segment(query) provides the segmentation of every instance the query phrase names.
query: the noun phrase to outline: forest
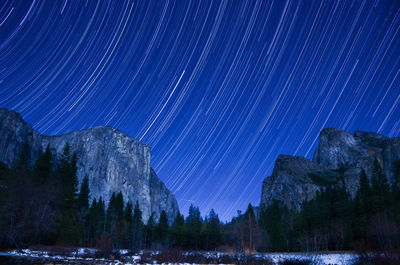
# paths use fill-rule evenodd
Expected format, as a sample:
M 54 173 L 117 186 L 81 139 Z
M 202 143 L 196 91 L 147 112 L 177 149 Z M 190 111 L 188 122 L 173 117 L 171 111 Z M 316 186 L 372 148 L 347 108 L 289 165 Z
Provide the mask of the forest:
M 354 199 L 347 193 L 342 183 L 322 186 L 315 199 L 304 203 L 299 211 L 290 210 L 277 201 L 268 206 L 253 207 L 250 203 L 244 213 L 240 212 L 229 222 L 222 223 L 213 209 L 204 218 L 198 207 L 190 206 L 188 215 L 178 214 L 172 224 L 168 224 L 167 215 L 163 210 L 158 221 L 151 217 L 144 224 L 139 202 L 125 202 L 122 193 L 113 194 L 107 204 L 101 197 L 90 201 L 90 193 L 87 175 L 79 186 L 77 178 L 76 154 L 71 152 L 67 143 L 56 165 L 48 146 L 31 167 L 29 160 L 30 148 L 26 144 L 18 161 L 10 168 L 0 162 L 0 248 L 20 248 L 38 245 L 51 245 L 92 247 L 108 251 L 115 249 L 129 249 L 135 252 L 142 249 L 209 250 L 246 252 L 351 250 L 382 250 L 393 249 L 400 246 L 400 161 L 395 161 L 393 165 L 394 181 L 390 184 L 383 173 L 380 163 L 376 159 L 371 181 L 362 170 L 360 177 L 360 187 Z

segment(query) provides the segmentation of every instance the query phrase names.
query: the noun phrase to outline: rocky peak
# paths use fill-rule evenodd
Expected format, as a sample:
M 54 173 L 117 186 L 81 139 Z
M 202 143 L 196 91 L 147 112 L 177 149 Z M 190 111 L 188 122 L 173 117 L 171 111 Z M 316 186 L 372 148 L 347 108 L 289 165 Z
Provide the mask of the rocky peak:
M 337 169 L 343 167 L 349 167 L 353 166 L 357 162 L 358 158 L 366 156 L 366 150 L 360 144 L 360 140 L 354 137 L 346 131 L 340 130 L 333 128 L 327 128 L 320 132 L 319 140 L 319 144 L 314 154 L 312 161 L 317 164 L 322 165 L 330 169 Z
M 320 131 L 319 144 L 311 161 L 305 158 L 284 155 L 280 155 L 276 161 L 272 174 L 264 180 L 262 189 L 261 204 L 266 205 L 271 204 L 273 200 L 277 200 L 281 201 L 288 206 L 299 209 L 302 201 L 314 198 L 317 191 L 328 185 L 333 185 L 339 183 L 344 183 L 346 189 L 350 194 L 354 196 L 359 186 L 359 178 L 362 168 L 371 178 L 375 158 L 381 163 L 384 173 L 390 182 L 392 179 L 392 173 L 391 169 L 394 161 L 400 159 L 400 138 L 389 138 L 375 133 L 358 131 L 354 133 L 354 136 L 345 131 L 332 128 L 328 128 Z

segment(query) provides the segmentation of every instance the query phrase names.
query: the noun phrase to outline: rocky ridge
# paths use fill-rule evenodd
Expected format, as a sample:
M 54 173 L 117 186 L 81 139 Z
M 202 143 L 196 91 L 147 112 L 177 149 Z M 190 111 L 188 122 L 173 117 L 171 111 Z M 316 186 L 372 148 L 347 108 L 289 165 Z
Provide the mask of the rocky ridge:
M 327 128 L 320 132 L 318 148 L 317 148 L 311 161 L 303 157 L 282 155 L 277 158 L 272 174 L 263 181 L 261 199 L 261 205 L 266 206 L 270 205 L 274 200 L 280 201 L 290 208 L 300 209 L 302 201 L 309 200 L 314 198 L 318 190 L 325 186 L 336 184 L 344 185 L 347 191 L 354 197 L 359 187 L 359 178 L 362 168 L 366 173 L 369 178 L 371 178 L 375 158 L 379 161 L 388 180 L 392 182 L 392 163 L 396 160 L 400 159 L 400 138 L 390 138 L 374 133 L 357 131 L 352 135 L 345 131 L 332 128 Z
M 57 136 L 48 136 L 39 134 L 29 124 L 24 121 L 19 113 L 0 108 L 0 161 L 11 167 L 19 157 L 24 144 L 28 143 L 31 149 L 30 160 L 32 164 L 36 161 L 40 152 L 49 145 L 53 156 L 56 161 L 68 141 L 72 152 L 76 152 L 78 158 L 77 163 L 77 174 L 79 182 L 88 174 L 91 198 L 98 198 L 102 196 L 107 202 L 113 192 L 122 192 L 124 199 L 134 203 L 138 201 L 145 221 L 152 215 L 157 221 L 162 210 L 166 211 L 169 221 L 172 222 L 179 210 L 177 202 L 174 196 L 161 181 L 151 167 L 151 161 L 150 146 L 130 137 L 116 129 L 109 127 L 101 126 L 84 130 L 80 130 Z

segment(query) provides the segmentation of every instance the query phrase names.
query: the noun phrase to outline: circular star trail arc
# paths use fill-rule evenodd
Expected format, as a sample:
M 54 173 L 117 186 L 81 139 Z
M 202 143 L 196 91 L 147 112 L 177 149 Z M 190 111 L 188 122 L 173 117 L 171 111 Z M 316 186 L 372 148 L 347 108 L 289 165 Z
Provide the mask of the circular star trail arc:
M 191 203 L 199 206 L 204 215 L 213 207 L 223 220 L 227 220 L 250 203 L 258 205 L 262 180 L 271 173 L 275 159 L 280 153 L 311 157 L 317 145 L 319 131 L 325 127 L 334 127 L 350 131 L 360 130 L 373 131 L 392 137 L 400 135 L 400 3 L 396 1 L 115 1 L 26 1 L 2 0 L 0 7 L 0 107 L 15 109 L 42 134 L 58 134 L 99 125 L 112 126 L 152 146 L 152 164 L 159 176 L 176 195 L 182 212 L 186 214 Z

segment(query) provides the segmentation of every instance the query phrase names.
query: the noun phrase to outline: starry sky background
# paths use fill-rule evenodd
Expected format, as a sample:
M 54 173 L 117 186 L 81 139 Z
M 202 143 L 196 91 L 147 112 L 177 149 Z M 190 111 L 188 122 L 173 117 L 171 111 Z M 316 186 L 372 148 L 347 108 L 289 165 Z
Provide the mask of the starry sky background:
M 181 210 L 186 216 L 188 206 L 192 203 L 199 206 L 203 215 L 214 207 L 222 220 L 229 220 L 239 209 L 244 210 L 248 203 L 259 204 L 262 180 L 272 172 L 275 159 L 281 153 L 311 157 L 317 145 L 320 130 L 326 127 L 335 127 L 353 132 L 357 130 L 374 131 L 391 137 L 400 136 L 400 1 L 277 1 L 205 1 L 190 0 L 166 1 L 46 0 L 0 0 L 0 107 L 16 110 L 39 132 L 45 134 L 58 134 L 99 125 L 110 125 L 152 146 L 152 168 L 176 196 Z

